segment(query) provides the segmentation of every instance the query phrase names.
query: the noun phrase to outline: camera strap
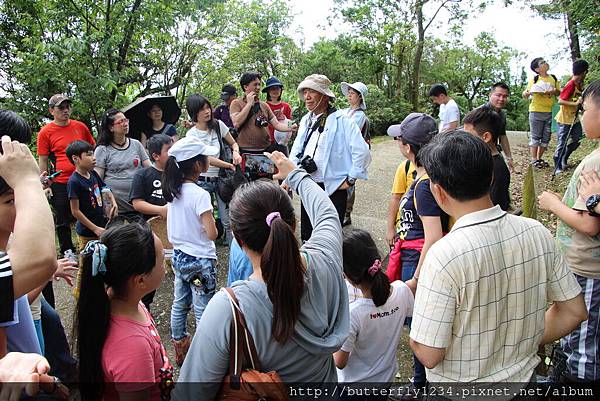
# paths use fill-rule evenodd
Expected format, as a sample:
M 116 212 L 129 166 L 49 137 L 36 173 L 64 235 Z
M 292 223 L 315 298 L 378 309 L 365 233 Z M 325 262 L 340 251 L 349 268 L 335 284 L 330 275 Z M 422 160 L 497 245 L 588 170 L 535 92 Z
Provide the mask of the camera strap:
M 243 123 L 239 126 L 238 131 L 238 132 L 242 130 L 244 126 L 248 123 L 250 119 L 260 111 L 263 109 L 261 107 L 260 102 L 255 102 L 252 107 Z
M 304 153 L 313 133 L 319 128 L 319 136 L 317 140 L 317 144 L 315 147 L 315 151 L 313 154 L 313 158 L 318 146 L 318 142 L 322 133 L 324 129 L 325 122 L 328 115 L 328 113 L 324 113 L 309 127 L 307 127 L 307 134 L 302 146 L 301 155 L 304 156 Z

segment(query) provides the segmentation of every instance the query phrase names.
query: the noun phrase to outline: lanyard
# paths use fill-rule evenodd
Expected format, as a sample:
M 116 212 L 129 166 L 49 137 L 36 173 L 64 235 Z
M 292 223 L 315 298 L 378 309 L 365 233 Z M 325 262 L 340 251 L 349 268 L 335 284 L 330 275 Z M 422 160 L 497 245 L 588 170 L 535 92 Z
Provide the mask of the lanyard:
M 313 154 L 313 158 L 318 146 L 318 142 L 323 131 L 325 126 L 320 127 L 322 121 L 327 118 L 327 114 L 325 113 L 320 115 L 316 121 L 311 125 L 313 126 L 308 125 L 305 132 L 306 137 L 305 138 L 301 152 L 302 157 L 303 156 L 309 141 L 312 135 L 317 128 L 319 128 L 319 136 L 317 139 L 317 144 L 315 147 L 315 151 Z

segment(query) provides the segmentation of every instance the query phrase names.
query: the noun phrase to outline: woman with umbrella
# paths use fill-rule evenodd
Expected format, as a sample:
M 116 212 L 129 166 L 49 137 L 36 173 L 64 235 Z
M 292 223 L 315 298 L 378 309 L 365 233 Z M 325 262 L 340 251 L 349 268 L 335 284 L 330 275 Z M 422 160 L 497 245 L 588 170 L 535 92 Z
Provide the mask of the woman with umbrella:
M 147 113 L 147 115 L 150 121 L 146 128 L 143 129 L 141 133 L 141 143 L 145 146 L 148 139 L 149 139 L 156 134 L 165 134 L 170 137 L 177 139 L 177 131 L 174 125 L 163 122 L 163 110 L 158 103 L 152 103 Z
M 133 103 L 123 108 L 123 112 L 130 121 L 130 137 L 140 138 L 143 145 L 154 135 L 160 133 L 165 134 L 177 140 L 177 132 L 174 125 L 178 120 L 181 114 L 181 110 L 174 96 L 163 96 L 151 95 L 136 99 Z

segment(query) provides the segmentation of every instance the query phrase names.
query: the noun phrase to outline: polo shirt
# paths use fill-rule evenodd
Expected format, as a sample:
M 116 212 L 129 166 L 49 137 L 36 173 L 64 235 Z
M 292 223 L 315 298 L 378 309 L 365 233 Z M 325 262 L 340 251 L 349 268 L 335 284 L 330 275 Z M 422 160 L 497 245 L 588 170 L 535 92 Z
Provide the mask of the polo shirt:
M 416 297 L 410 336 L 414 341 L 432 347 L 447 349 L 444 360 L 432 369 L 426 370 L 429 382 L 507 382 L 528 383 L 540 359 L 536 354 L 544 331 L 544 316 L 548 302 L 569 300 L 581 293 L 581 288 L 568 268 L 549 231 L 537 221 L 508 214 L 498 206 L 490 208 L 465 215 L 456 221 L 450 232 L 431 247 L 427 254 L 421 271 Z

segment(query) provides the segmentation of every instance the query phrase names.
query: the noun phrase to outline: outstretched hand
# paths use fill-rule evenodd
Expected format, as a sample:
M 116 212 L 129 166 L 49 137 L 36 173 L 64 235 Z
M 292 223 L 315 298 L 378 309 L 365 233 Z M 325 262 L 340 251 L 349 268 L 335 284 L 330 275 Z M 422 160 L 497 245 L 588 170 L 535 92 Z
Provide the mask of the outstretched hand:
M 291 171 L 293 171 L 297 166 L 281 152 L 277 151 L 272 152 L 274 153 L 264 152 L 264 155 L 268 157 L 276 166 L 279 172 L 273 176 L 273 179 L 280 180 L 285 180 Z

